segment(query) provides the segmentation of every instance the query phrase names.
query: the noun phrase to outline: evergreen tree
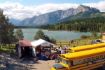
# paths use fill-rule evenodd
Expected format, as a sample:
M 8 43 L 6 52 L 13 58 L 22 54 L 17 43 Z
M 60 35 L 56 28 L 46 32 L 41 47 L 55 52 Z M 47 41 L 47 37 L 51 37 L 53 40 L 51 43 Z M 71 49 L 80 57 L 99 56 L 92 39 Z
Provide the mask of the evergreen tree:
M 9 44 L 14 42 L 15 40 L 15 38 L 13 34 L 14 34 L 14 27 L 9 21 L 8 17 L 7 17 L 3 14 L 3 10 L 0 9 L 0 43 L 2 43 L 7 44 L 5 43 Z
M 59 24 L 49 25 L 42 28 L 46 29 L 57 30 L 65 30 L 74 31 L 87 32 L 105 32 L 105 17 L 93 17 L 91 18 L 84 18 L 76 19 L 64 22 L 58 23 Z
M 42 30 L 38 30 L 36 33 L 35 37 L 34 38 L 35 40 L 42 39 L 43 39 L 49 42 L 54 43 L 57 41 L 53 39 L 50 39 L 47 35 L 46 36 Z
M 17 29 L 15 33 L 15 36 L 17 40 L 20 40 L 24 38 L 23 31 L 21 29 Z
M 35 39 L 37 39 L 35 40 L 42 38 L 40 39 L 45 39 L 46 36 L 45 35 L 43 31 L 42 30 L 38 30 L 36 33 L 36 34 L 34 38 Z

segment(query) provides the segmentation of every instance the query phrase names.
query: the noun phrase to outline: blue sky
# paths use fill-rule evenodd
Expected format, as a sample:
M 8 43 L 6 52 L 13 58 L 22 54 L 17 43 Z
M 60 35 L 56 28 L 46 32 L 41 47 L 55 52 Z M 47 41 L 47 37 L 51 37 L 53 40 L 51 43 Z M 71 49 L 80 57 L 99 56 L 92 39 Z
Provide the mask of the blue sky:
M 103 0 L 0 0 L 0 3 L 3 3 L 8 1 L 9 2 L 18 2 L 24 5 L 38 5 L 50 3 L 75 3 L 79 4 L 88 3 L 96 3 L 100 1 L 105 1 Z
M 37 5 L 49 3 L 76 3 L 80 4 L 85 3 L 92 3 L 90 2 L 94 3 L 93 2 L 95 3 L 100 1 L 102 0 L 21 0 L 20 2 L 26 5 L 29 5 L 27 4 L 31 5 L 32 4 Z

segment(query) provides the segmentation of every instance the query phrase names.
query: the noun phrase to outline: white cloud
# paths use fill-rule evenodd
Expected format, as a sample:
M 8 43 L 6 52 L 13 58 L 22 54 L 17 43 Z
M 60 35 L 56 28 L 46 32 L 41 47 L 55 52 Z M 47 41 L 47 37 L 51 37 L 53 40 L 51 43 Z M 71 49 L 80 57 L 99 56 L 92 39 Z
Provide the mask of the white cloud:
M 83 4 L 91 7 L 94 7 L 98 9 L 103 12 L 105 12 L 105 0 L 101 1 L 97 3 L 85 3 Z
M 32 15 L 28 15 L 33 13 L 31 9 L 32 8 L 28 8 L 24 6 L 19 3 L 11 3 L 7 2 L 5 3 L 0 5 L 0 9 L 1 7 L 4 11 L 4 14 L 8 16 L 9 16 L 9 18 L 23 19 L 31 16 Z
M 58 10 L 64 10 L 70 8 L 75 8 L 79 5 L 77 4 L 68 3 L 60 4 L 53 4 L 49 3 L 51 4 L 46 4 L 35 6 L 25 6 L 17 2 L 6 2 L 1 4 L 0 5 L 0 9 L 1 7 L 4 11 L 4 14 L 8 16 L 10 17 L 8 18 L 13 18 L 23 20 L 21 19 L 28 18 L 29 18 L 36 15 L 36 16 L 42 14 L 53 11 Z M 95 3 L 84 3 L 84 5 L 85 5 L 97 8 L 101 10 L 101 11 L 105 11 L 105 0 L 103 1 L 102 1 Z
M 4 14 L 8 16 L 10 17 L 8 18 L 12 18 L 21 19 L 21 20 L 25 18 L 29 18 L 36 15 L 36 16 L 40 14 L 42 14 L 53 11 L 57 10 L 61 10 L 71 8 L 73 7 L 74 8 L 78 6 L 77 4 L 68 4 L 70 3 L 66 4 L 47 4 L 36 6 L 25 6 L 19 3 L 14 2 L 16 3 L 9 2 L 5 2 L 7 3 L 0 4 L 0 9 L 1 7 L 4 11 Z

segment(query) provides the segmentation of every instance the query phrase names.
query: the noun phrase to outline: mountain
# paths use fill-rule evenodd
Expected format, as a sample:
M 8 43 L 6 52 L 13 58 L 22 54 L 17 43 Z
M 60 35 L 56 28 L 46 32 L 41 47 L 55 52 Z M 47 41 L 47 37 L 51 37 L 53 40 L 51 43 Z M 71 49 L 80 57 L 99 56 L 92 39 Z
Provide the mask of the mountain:
M 71 16 L 68 17 L 63 19 L 60 21 L 58 22 L 65 22 L 65 21 L 78 19 L 87 18 L 97 17 L 104 16 L 103 13 L 101 13 L 98 9 L 89 7 L 87 6 L 81 5 L 76 9 L 79 11 L 81 11 L 75 15 Z
M 19 23 L 22 21 L 15 19 L 11 18 L 10 20 L 9 18 L 9 22 L 10 22 L 15 25 L 18 26 L 22 25 Z
M 24 20 L 20 22 L 21 26 L 38 26 L 42 25 L 51 24 L 57 23 L 62 21 L 66 21 L 71 18 L 72 19 L 76 19 L 78 15 L 78 18 L 85 17 L 89 16 L 90 14 L 99 13 L 101 12 L 98 10 L 99 9 L 89 7 L 87 6 L 81 5 L 79 6 L 75 9 L 76 8 L 72 8 L 65 10 L 59 10 L 52 12 L 51 12 L 37 16 L 35 16 L 31 18 L 24 19 Z

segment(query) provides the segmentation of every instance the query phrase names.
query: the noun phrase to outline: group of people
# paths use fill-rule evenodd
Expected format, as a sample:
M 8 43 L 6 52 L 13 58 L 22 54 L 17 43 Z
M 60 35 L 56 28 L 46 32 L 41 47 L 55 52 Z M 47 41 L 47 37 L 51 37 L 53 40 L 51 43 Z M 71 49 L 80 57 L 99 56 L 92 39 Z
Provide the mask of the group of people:
M 68 47 L 66 46 L 61 47 L 61 46 L 57 48 L 56 48 L 58 53 L 60 54 L 64 54 L 67 53 Z
M 48 47 L 47 50 L 44 49 L 40 51 L 41 52 L 37 54 L 37 57 L 39 57 L 39 59 L 44 59 L 45 60 L 52 59 L 56 59 L 59 54 L 63 54 L 67 53 L 68 47 L 66 46 L 61 46 L 63 47 L 59 47 L 53 48 L 48 50 Z M 52 52 L 53 49 L 55 52 Z
M 48 60 L 51 53 L 51 48 L 49 47 L 42 47 L 38 46 L 40 47 L 36 48 L 36 57 L 38 57 L 38 59 L 44 60 Z

